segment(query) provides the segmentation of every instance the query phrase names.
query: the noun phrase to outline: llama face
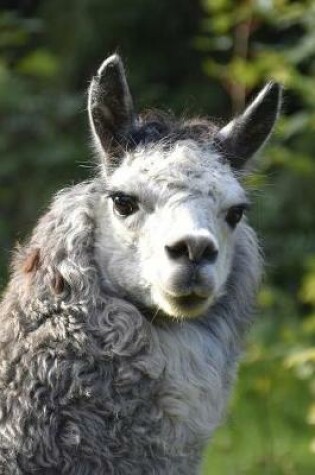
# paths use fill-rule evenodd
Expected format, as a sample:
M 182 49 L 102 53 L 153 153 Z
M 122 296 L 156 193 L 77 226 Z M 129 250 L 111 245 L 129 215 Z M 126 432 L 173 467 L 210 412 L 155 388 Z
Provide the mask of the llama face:
M 247 204 L 246 195 L 227 164 L 223 164 L 219 156 L 210 146 L 203 147 L 189 140 L 177 142 L 168 152 L 157 145 L 139 149 L 127 155 L 121 165 L 108 180 L 106 194 L 99 207 L 98 259 L 106 273 L 110 272 L 110 281 L 116 285 L 120 295 L 123 290 L 132 299 L 152 308 L 161 309 L 165 314 L 176 317 L 194 317 L 205 311 L 225 290 L 225 284 L 231 269 L 235 242 L 240 224 L 236 223 Z M 116 238 L 109 255 L 107 247 L 110 236 Z M 128 270 L 122 274 L 121 267 Z
M 206 311 L 225 290 L 225 284 L 230 273 L 237 240 L 242 230 L 241 216 L 247 205 L 246 196 L 236 177 L 236 171 L 243 168 L 248 160 L 267 141 L 277 117 L 281 100 L 281 87 L 273 82 L 264 88 L 244 113 L 221 129 L 206 121 L 169 121 L 149 120 L 135 114 L 122 62 L 116 54 L 105 60 L 92 80 L 89 92 L 88 110 L 94 145 L 101 158 L 105 189 L 97 211 L 96 256 L 107 290 L 128 298 L 142 306 L 159 309 L 172 317 L 194 317 Z

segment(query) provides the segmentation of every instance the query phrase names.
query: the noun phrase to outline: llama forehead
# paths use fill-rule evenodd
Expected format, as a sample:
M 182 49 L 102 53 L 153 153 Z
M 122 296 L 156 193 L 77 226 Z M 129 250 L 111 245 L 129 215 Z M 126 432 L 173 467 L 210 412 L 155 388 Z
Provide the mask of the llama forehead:
M 245 192 L 229 167 L 215 151 L 210 146 L 206 147 L 189 140 L 184 140 L 176 143 L 170 151 L 158 145 L 137 149 L 133 153 L 127 154 L 122 164 L 113 174 L 111 180 L 111 186 L 131 194 L 146 194 L 151 193 L 157 196 L 162 194 L 165 198 L 176 193 L 201 196 L 210 196 L 215 201 L 225 201 L 230 202 L 245 199 Z

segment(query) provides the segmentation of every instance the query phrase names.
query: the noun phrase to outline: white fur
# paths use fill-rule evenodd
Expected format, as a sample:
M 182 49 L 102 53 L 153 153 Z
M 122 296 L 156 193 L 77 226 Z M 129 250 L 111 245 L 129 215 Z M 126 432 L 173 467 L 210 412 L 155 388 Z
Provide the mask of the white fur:
M 139 197 L 140 208 L 138 212 L 125 219 L 117 218 L 113 212 L 111 199 L 103 198 L 98 210 L 99 227 L 97 237 L 97 259 L 101 262 L 106 280 L 106 269 L 127 268 L 128 282 L 121 282 L 121 273 L 117 272 L 117 282 L 124 291 L 139 292 L 139 281 L 142 287 L 138 300 L 162 309 L 169 315 L 177 317 L 195 316 L 205 311 L 220 295 L 230 272 L 233 249 L 234 234 L 225 221 L 225 216 L 229 207 L 246 201 L 245 193 L 228 166 L 220 163 L 219 158 L 211 148 L 201 147 L 190 141 L 183 141 L 176 144 L 171 152 L 167 153 L 156 147 L 144 149 L 127 156 L 122 164 L 112 175 L 108 184 L 109 190 L 117 190 Z M 182 310 L 170 296 L 177 296 L 176 284 L 184 270 L 166 258 L 164 246 L 168 243 L 187 235 L 208 235 L 220 251 L 217 262 L 204 267 L 202 271 L 204 286 L 209 288 L 206 302 L 184 314 Z M 108 224 L 109 218 L 114 231 L 114 238 L 108 235 L 112 232 Z M 107 251 L 111 245 L 111 253 Z

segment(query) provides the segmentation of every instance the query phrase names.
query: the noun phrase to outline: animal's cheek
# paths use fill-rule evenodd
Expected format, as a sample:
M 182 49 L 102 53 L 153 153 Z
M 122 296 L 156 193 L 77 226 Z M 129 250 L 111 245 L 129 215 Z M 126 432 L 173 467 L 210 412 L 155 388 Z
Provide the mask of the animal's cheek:
M 221 238 L 220 243 L 220 249 L 217 261 L 215 266 L 217 286 L 222 287 L 225 283 L 231 271 L 232 264 L 233 250 L 234 247 L 232 242 L 228 239 Z
M 145 258 L 149 258 L 155 256 L 159 252 L 163 242 L 161 225 L 162 221 L 160 221 L 154 216 L 147 216 L 146 220 L 142 222 L 139 228 L 139 249 Z
M 127 219 L 111 216 L 111 225 L 113 234 L 115 237 L 116 241 L 120 246 L 125 247 L 137 247 L 140 235 L 141 234 L 137 223 L 132 222 L 131 219 L 125 218 Z
M 140 259 L 140 266 L 141 274 L 145 281 L 151 283 L 155 281 L 157 277 L 156 274 L 163 260 L 163 257 L 161 253 L 161 246 L 162 248 L 161 240 L 158 233 L 152 233 L 151 229 L 147 229 L 140 233 L 139 240 L 137 244 L 138 255 Z

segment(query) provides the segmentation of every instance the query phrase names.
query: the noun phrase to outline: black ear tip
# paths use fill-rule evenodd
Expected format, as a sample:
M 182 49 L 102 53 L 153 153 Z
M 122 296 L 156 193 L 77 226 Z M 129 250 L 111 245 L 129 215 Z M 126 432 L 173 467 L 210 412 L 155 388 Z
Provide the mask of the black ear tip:
M 97 77 L 102 77 L 107 70 L 110 69 L 116 69 L 120 71 L 124 71 L 123 64 L 123 63 L 120 56 L 116 53 L 106 58 L 102 63 L 97 72 Z
M 283 90 L 283 87 L 281 83 L 271 81 L 270 83 L 269 81 L 269 86 L 272 92 L 277 95 L 281 95 Z
M 266 97 L 268 97 L 270 101 L 277 103 L 280 105 L 282 97 L 283 91 L 283 86 L 279 83 L 271 81 L 265 86 L 266 87 L 262 90 L 265 92 Z

